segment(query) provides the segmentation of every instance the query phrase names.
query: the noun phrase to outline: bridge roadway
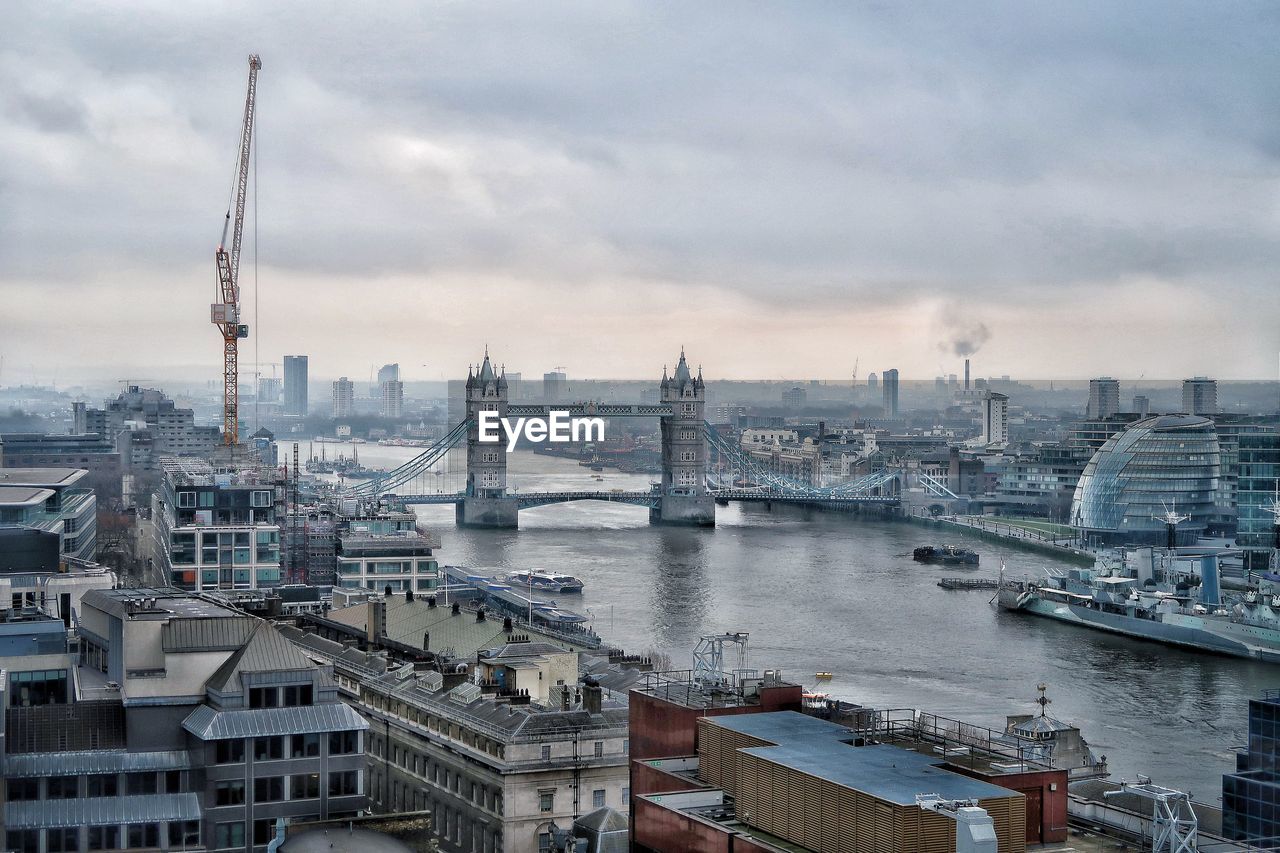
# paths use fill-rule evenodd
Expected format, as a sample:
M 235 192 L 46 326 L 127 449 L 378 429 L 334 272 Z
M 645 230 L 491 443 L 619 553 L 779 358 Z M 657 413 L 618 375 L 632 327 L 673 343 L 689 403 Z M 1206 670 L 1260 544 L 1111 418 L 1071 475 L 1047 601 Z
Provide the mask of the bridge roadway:
M 826 495 L 778 492 L 756 489 L 725 489 L 708 492 L 718 501 L 836 505 L 872 505 L 893 506 L 899 503 L 897 496 L 851 495 Z M 508 496 L 517 501 L 518 510 L 568 502 L 590 500 L 610 502 L 655 508 L 660 496 L 653 491 L 564 491 L 566 492 L 513 493 Z M 458 504 L 466 497 L 461 493 L 442 494 L 397 495 L 405 504 Z

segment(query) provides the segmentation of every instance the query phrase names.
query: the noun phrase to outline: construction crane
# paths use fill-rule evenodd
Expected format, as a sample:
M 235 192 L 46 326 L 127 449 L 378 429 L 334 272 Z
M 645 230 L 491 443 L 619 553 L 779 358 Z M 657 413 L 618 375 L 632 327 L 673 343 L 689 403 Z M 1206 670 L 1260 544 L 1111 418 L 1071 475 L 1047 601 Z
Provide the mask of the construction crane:
M 234 197 L 229 203 L 221 239 L 215 254 L 220 301 L 211 305 L 211 320 L 222 332 L 224 347 L 224 370 L 223 443 L 230 447 L 238 444 L 238 340 L 248 336 L 248 325 L 240 323 L 238 275 L 255 109 L 256 78 L 262 64 L 257 54 L 249 56 L 248 84 L 237 166 L 233 181 Z M 229 230 L 231 235 L 230 252 L 226 247 Z

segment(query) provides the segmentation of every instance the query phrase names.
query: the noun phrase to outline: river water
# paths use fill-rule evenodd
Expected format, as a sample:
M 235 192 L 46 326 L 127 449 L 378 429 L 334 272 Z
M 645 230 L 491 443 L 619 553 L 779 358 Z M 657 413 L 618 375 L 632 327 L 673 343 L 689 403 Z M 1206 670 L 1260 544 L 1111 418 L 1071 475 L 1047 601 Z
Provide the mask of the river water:
M 1280 684 L 1280 667 L 1182 651 L 998 610 L 988 604 L 992 591 L 947 591 L 935 586 L 939 577 L 963 570 L 916 565 L 908 553 L 937 534 L 920 526 L 796 508 L 741 505 L 718 507 L 715 529 L 652 527 L 643 508 L 588 501 L 523 511 L 518 532 L 455 529 L 452 507 L 417 507 L 420 520 L 441 535 L 440 562 L 496 572 L 537 566 L 574 574 L 587 585 L 581 596 L 560 596 L 561 604 L 592 616 L 595 629 L 610 643 L 637 654 L 657 650 L 670 656 L 674 668 L 690 668 L 692 648 L 703 634 L 750 631 L 750 667 L 782 670 L 785 676 L 813 688 L 818 670 L 835 675 L 819 688 L 843 699 L 881 708 L 916 708 L 1002 729 L 1005 714 L 1034 712 L 1037 683 L 1047 683 L 1051 714 L 1079 726 L 1096 751 L 1107 755 L 1115 776 L 1151 775 L 1157 783 L 1192 792 L 1201 802 L 1220 803 L 1221 775 L 1234 768 L 1234 750 L 1246 742 L 1247 699 Z M 569 461 L 517 451 L 509 457 L 509 485 L 522 491 L 648 489 L 650 476 L 605 471 L 597 475 Z M 1055 559 L 977 539 L 964 543 L 981 553 L 981 576 L 994 576 L 1003 557 L 1010 575 L 1038 574 Z M 360 445 L 361 462 L 387 468 L 413 457 L 415 449 Z

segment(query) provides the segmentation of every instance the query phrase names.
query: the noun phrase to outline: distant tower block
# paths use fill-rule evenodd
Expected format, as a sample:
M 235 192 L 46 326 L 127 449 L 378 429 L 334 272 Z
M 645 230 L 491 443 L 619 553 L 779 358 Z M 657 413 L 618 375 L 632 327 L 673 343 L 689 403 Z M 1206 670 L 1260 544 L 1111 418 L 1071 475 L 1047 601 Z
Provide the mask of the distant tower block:
M 672 414 L 661 419 L 662 451 L 662 480 L 658 505 L 650 510 L 650 523 L 707 526 L 714 526 L 715 510 L 714 498 L 706 491 L 707 444 L 704 430 L 705 386 L 700 370 L 696 378 L 692 375 L 682 350 L 673 376 L 669 378 L 665 372 L 660 386 L 661 401 L 671 406 Z
M 517 501 L 507 495 L 507 440 L 504 432 L 498 442 L 482 444 L 479 440 L 479 412 L 495 410 L 500 418 L 506 418 L 508 409 L 508 386 L 504 375 L 496 375 L 487 352 L 478 373 L 469 372 L 465 387 L 467 429 L 467 481 L 463 499 L 456 506 L 456 521 L 461 527 L 518 528 Z

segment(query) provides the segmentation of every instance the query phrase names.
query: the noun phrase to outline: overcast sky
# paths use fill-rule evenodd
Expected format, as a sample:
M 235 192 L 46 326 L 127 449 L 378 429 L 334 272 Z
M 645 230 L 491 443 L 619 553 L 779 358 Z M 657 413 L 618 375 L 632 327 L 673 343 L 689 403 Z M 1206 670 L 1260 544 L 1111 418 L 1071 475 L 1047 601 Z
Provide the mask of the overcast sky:
M 529 376 L 563 365 L 572 376 L 656 376 L 685 347 L 711 378 L 845 377 L 895 367 L 913 378 L 960 371 L 959 351 L 974 346 L 976 375 L 1274 378 L 1280 346 L 1280 6 L 1273 3 L 799 3 L 416 2 L 371 4 L 8 3 L 0 57 L 0 383 L 199 365 L 218 377 L 221 340 L 207 318 L 215 284 L 213 256 L 226 208 L 251 51 L 259 53 L 258 344 L 264 364 L 294 351 L 312 355 L 312 375 L 367 377 L 369 365 L 400 361 L 406 380 L 456 376 L 489 345 L 496 358 Z M 251 324 L 254 308 L 253 221 L 248 224 L 240 279 Z M 253 340 L 242 346 L 241 370 L 252 371 Z

